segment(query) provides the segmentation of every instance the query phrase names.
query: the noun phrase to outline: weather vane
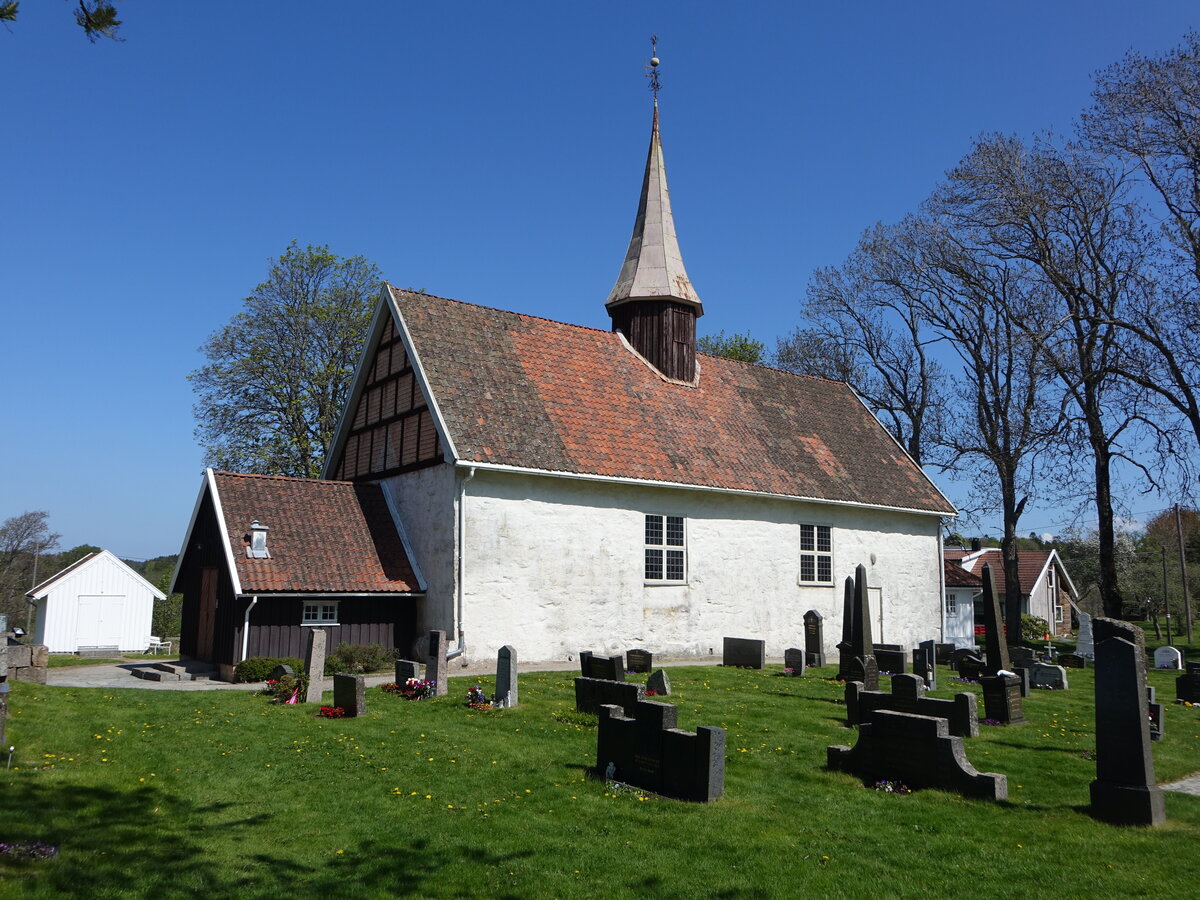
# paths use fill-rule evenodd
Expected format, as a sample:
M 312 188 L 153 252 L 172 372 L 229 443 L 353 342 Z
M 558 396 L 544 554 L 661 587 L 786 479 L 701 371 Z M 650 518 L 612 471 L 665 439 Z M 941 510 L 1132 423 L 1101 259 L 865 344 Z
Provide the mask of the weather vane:
M 653 93 L 655 105 L 657 105 L 658 92 L 661 88 L 658 69 L 660 62 L 656 49 L 657 43 L 657 35 L 651 35 L 652 54 L 648 66 L 646 66 L 646 76 L 650 81 L 650 88 Z

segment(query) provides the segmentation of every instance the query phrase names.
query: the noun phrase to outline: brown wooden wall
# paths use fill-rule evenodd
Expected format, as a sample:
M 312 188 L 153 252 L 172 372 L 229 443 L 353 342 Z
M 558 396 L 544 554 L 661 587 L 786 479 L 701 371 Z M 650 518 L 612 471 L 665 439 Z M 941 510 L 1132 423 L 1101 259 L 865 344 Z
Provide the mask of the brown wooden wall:
M 693 380 L 695 375 L 695 310 L 688 305 L 667 301 L 633 301 L 612 309 L 613 329 L 622 332 L 633 348 L 669 378 L 687 381 Z
M 184 556 L 175 590 L 183 594 L 180 654 L 190 658 L 197 658 L 197 632 L 201 587 L 201 573 L 204 568 L 216 568 L 218 572 L 216 623 L 216 638 L 213 645 L 213 662 L 227 662 L 231 660 L 231 645 L 227 634 L 222 638 L 221 622 L 227 622 L 234 605 L 233 586 L 211 495 L 206 491 Z
M 399 649 L 410 653 L 415 634 L 416 618 L 416 600 L 412 598 L 347 598 L 339 601 L 338 614 L 339 624 L 335 626 L 305 626 L 300 624 L 303 599 L 290 597 L 262 597 L 251 613 L 248 656 L 283 657 L 303 658 L 307 649 L 308 633 L 313 627 L 322 627 L 327 633 L 327 652 L 332 653 L 339 643 L 355 645 L 379 644 L 386 649 Z M 242 598 L 236 605 L 241 611 L 230 633 L 240 655 L 245 609 L 250 600 Z
M 354 415 L 351 428 L 340 458 L 331 470 L 337 480 L 371 480 L 433 464 L 441 460 L 441 450 L 427 400 L 420 388 L 393 321 L 389 318 L 369 370 L 365 386 Z

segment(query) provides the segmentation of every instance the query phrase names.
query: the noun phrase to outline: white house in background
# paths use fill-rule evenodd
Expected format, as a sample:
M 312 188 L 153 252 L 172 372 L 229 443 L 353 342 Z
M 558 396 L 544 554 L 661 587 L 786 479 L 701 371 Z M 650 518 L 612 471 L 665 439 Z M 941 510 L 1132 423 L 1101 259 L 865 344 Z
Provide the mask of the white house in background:
M 129 652 L 146 651 L 150 637 L 154 602 L 165 600 L 165 595 L 108 550 L 87 555 L 35 587 L 26 596 L 36 604 L 35 642 L 46 645 L 50 652 L 73 653 L 86 648 L 101 648 Z
M 956 562 L 948 558 L 944 562 L 944 580 L 945 590 L 943 642 L 954 644 L 956 648 L 969 648 L 981 644 L 975 633 L 975 604 L 982 591 L 981 577 L 965 569 Z
M 1072 626 L 1071 607 L 1076 605 L 1078 593 L 1057 550 L 1018 550 L 1018 571 L 1022 613 L 1046 620 L 1052 634 L 1060 636 L 1070 634 Z M 971 550 L 947 548 L 943 551 L 947 569 L 946 579 L 949 598 L 951 578 L 960 579 L 961 575 L 951 572 L 952 566 L 977 579 L 974 598 L 981 605 L 981 576 L 984 563 L 990 565 L 996 592 L 1003 606 L 1007 592 L 1002 553 L 999 548 L 981 548 L 975 545 Z M 977 623 L 975 644 L 982 643 L 982 608 L 973 617 Z

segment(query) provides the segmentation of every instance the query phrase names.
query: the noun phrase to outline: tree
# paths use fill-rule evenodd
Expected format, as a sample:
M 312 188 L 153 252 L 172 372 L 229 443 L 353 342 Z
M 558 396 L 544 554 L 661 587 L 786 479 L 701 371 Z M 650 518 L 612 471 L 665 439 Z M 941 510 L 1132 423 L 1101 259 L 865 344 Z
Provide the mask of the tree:
M 105 37 L 115 41 L 123 41 L 116 33 L 123 22 L 118 18 L 114 0 L 78 0 L 78 7 L 73 14 L 77 25 L 82 28 L 89 40 L 94 44 L 99 37 Z M 4 0 L 0 5 L 0 22 L 15 22 L 19 13 L 20 0 Z
M 245 308 L 200 347 L 209 363 L 188 376 L 199 399 L 193 409 L 197 422 L 196 435 L 205 450 L 206 464 L 235 471 L 303 477 L 318 477 L 346 399 L 382 277 L 376 265 L 359 256 L 343 258 L 331 253 L 327 246 L 299 248 L 294 240 L 278 259 L 271 260 L 268 276 L 245 300 Z
M 732 336 L 726 337 L 723 329 L 716 335 L 710 335 L 699 338 L 696 345 L 698 351 L 710 355 L 756 364 L 763 364 L 765 346 L 763 342 L 753 339 L 748 332 L 744 334 L 735 332 Z
M 57 547 L 60 535 L 50 531 L 47 511 L 39 510 L 25 512 L 7 519 L 0 526 L 0 612 L 8 614 L 13 625 L 25 621 L 27 607 L 24 596 L 34 585 L 37 575 L 37 563 L 40 556 Z M 55 570 L 43 567 L 42 572 L 52 575 Z

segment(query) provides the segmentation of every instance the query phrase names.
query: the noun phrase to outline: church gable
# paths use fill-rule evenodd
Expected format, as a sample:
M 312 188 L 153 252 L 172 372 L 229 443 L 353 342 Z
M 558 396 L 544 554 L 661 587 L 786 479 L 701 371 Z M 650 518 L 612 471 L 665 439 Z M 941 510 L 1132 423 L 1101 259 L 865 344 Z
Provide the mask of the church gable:
M 326 469 L 326 477 L 338 480 L 373 480 L 438 463 L 443 457 L 427 399 L 416 379 L 412 362 L 405 350 L 389 309 L 383 304 L 383 323 L 372 351 L 364 356 L 356 383 L 360 387 L 351 395 L 350 404 L 353 414 L 343 422 L 344 436 L 335 446 L 334 455 Z

